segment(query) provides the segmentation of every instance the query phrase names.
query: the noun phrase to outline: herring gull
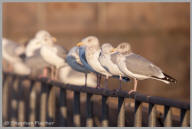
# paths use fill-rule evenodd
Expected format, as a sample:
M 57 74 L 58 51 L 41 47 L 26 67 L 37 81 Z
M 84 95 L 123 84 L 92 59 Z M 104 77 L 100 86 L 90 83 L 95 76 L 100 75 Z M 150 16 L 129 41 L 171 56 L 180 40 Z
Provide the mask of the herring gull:
M 112 76 L 112 74 L 107 71 L 100 63 L 98 59 L 101 51 L 98 38 L 94 36 L 89 36 L 81 40 L 81 42 L 77 43 L 77 46 L 82 47 L 80 48 L 84 47 L 85 53 L 85 57 L 87 62 L 90 67 L 91 65 L 91 68 L 99 74 L 96 75 L 100 74 L 100 76 L 103 75 L 106 77 L 105 82 L 106 80 L 105 88 L 107 83 L 108 78 Z M 100 86 L 99 84 L 98 86 Z
M 79 72 L 81 72 L 85 74 L 85 88 L 87 85 L 87 74 L 91 72 L 87 69 L 86 68 L 81 62 L 79 55 L 79 47 L 75 46 L 76 47 L 71 48 L 66 57 L 66 61 L 71 67 L 73 69 Z
M 151 62 L 143 57 L 132 52 L 130 48 L 130 50 L 128 50 L 124 48 L 131 46 L 128 44 L 121 44 L 123 45 L 119 45 L 119 47 L 113 49 L 112 51 L 114 51 L 118 52 L 116 62 L 120 70 L 128 76 L 133 78 L 134 80 L 134 89 L 129 92 L 129 93 L 136 92 L 137 84 L 138 80 L 151 79 L 153 79 L 161 81 L 168 84 L 172 83 L 176 83 L 176 80 L 163 72 L 159 67 L 155 65 Z
M 106 43 L 102 45 L 101 48 L 101 53 L 99 57 L 99 60 L 102 66 L 114 76 L 119 76 L 120 84 L 120 88 L 118 89 L 121 89 L 121 82 L 123 78 L 125 81 L 125 79 L 127 75 L 126 75 L 122 72 L 121 71 L 118 67 L 116 63 L 116 57 L 117 53 L 113 52 L 112 54 L 112 50 L 114 49 L 112 45 L 108 43 Z

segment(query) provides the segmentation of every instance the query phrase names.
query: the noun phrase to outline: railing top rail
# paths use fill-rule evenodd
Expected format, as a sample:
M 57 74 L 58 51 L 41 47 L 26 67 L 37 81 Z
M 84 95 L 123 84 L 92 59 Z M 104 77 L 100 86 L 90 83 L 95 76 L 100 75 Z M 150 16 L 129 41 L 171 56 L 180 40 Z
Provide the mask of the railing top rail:
M 23 79 L 29 79 L 35 81 L 39 81 L 47 84 L 50 85 L 59 86 L 57 87 L 64 88 L 70 90 L 81 92 L 84 92 L 92 94 L 107 96 L 112 97 L 119 97 L 132 98 L 136 100 L 137 101 L 145 102 L 153 104 L 165 105 L 166 106 L 175 107 L 188 110 L 189 108 L 190 110 L 190 105 L 189 103 L 175 100 L 161 97 L 155 96 L 149 96 L 138 93 L 133 93 L 129 94 L 128 92 L 123 91 L 109 90 L 101 88 L 100 89 L 88 87 L 84 88 L 86 87 L 83 86 L 67 85 L 60 82 L 54 81 L 48 81 L 48 78 L 34 78 L 30 76 L 23 76 L 11 73 L 5 72 L 2 73 L 5 75 L 9 75 L 22 78 Z

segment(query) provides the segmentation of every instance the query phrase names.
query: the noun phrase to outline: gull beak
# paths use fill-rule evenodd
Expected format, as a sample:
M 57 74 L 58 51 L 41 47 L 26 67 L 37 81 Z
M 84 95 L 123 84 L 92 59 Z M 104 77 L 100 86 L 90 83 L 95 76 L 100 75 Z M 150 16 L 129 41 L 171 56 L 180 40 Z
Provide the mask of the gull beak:
M 82 42 L 80 42 L 75 45 L 79 47 L 81 46 L 85 43 Z
M 116 49 L 114 48 L 110 51 L 111 53 L 116 51 Z
M 53 42 L 56 42 L 58 40 L 54 37 L 52 37 Z

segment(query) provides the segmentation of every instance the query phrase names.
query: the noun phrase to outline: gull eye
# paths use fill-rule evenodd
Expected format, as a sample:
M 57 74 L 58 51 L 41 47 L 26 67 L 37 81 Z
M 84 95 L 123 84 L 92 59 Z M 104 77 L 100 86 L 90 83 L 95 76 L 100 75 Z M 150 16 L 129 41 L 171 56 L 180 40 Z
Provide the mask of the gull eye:
M 88 39 L 88 42 L 91 42 L 92 40 L 93 39 Z

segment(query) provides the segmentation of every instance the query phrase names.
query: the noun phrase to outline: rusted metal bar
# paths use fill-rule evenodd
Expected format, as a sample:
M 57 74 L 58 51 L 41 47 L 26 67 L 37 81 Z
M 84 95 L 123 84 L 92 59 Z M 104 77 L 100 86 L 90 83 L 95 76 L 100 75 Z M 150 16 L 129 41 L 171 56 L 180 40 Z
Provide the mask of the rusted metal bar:
M 107 101 L 108 97 L 106 96 L 102 96 L 102 123 L 101 121 L 102 127 L 108 127 L 109 123 L 108 118 L 108 109 L 109 111 Z
M 66 91 L 66 89 L 62 88 L 60 90 L 60 95 L 59 100 L 60 104 L 59 113 L 60 111 L 59 115 L 60 114 L 59 120 L 60 119 L 59 125 L 62 127 L 66 127 L 67 125 L 67 101 L 66 94 L 67 96 Z
M 189 110 L 181 109 L 180 110 L 180 122 L 182 127 L 188 127 L 189 125 Z
M 19 122 L 18 126 L 23 127 L 24 125 L 24 121 L 26 121 L 25 116 L 25 111 L 26 107 L 25 109 L 24 96 L 23 98 L 24 94 L 24 89 L 23 84 L 22 84 L 24 80 L 23 79 L 19 79 L 18 90 L 19 88 L 18 92 L 18 96 L 19 100 L 18 105 L 18 122 Z
M 73 122 L 74 126 L 79 127 L 81 126 L 80 113 L 80 92 L 78 92 L 74 91 L 74 96 L 73 111 Z
M 148 126 L 151 127 L 156 127 L 156 108 L 154 104 L 149 103 L 148 114 Z
M 30 81 L 30 96 L 29 101 L 30 99 L 29 106 L 29 111 L 30 109 L 29 116 L 29 122 L 34 123 L 36 120 L 36 101 L 37 97 L 36 92 L 35 81 Z M 36 124 L 31 124 L 28 126 L 34 127 L 35 125 Z
M 134 93 L 134 92 L 130 94 L 128 92 L 122 91 L 110 90 L 102 89 L 98 89 L 89 87 L 79 86 L 70 85 L 66 85 L 61 82 L 51 81 L 48 82 L 48 78 L 34 78 L 29 76 L 25 76 L 17 75 L 10 73 L 5 73 L 5 75 L 20 76 L 18 77 L 26 78 L 32 80 L 41 81 L 46 82 L 52 85 L 64 88 L 68 90 L 72 90 L 78 92 L 84 92 L 92 94 L 105 96 L 112 97 L 117 97 L 132 98 L 138 101 L 155 104 L 168 106 L 173 107 L 181 108 L 186 109 L 190 109 L 190 104 L 185 102 L 178 101 L 166 98 L 155 96 L 149 96 L 138 93 Z
M 47 111 L 47 103 L 48 99 L 47 101 L 48 94 L 47 96 L 48 92 L 48 85 L 47 87 L 46 83 L 42 82 L 41 85 L 42 90 L 41 91 L 41 96 L 40 100 L 41 98 L 40 103 L 40 126 L 45 127 L 46 125 L 47 119 L 46 121 L 47 115 L 46 116 Z
M 124 127 L 125 125 L 125 105 L 124 98 L 122 97 L 118 97 L 118 113 L 117 126 L 120 127 Z
M 87 112 L 86 125 L 88 127 L 93 127 L 93 123 L 94 125 L 93 120 L 93 103 L 92 96 L 94 95 L 87 93 L 87 96 L 86 103 L 87 101 L 86 106 L 86 114 Z
M 167 106 L 164 106 L 164 127 L 171 127 L 172 125 L 172 119 L 170 118 L 172 118 L 171 114 L 172 116 L 171 111 L 171 107 Z
M 135 104 L 134 117 L 134 126 L 137 127 L 141 127 L 142 125 L 142 102 L 138 101 L 135 100 Z

